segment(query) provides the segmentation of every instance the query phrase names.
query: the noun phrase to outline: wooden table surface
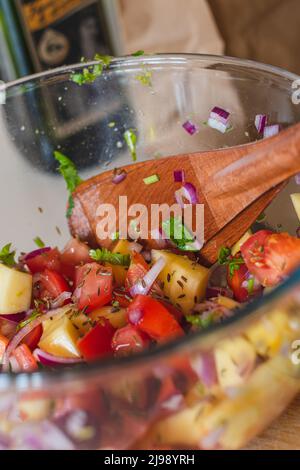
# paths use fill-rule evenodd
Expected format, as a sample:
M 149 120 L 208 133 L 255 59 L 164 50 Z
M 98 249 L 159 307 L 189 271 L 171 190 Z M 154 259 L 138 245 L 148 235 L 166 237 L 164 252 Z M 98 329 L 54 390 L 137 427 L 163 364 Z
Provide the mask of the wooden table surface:
M 280 418 L 275 421 L 264 433 L 249 444 L 246 449 L 253 450 L 291 450 L 293 449 L 300 450 L 300 395 Z

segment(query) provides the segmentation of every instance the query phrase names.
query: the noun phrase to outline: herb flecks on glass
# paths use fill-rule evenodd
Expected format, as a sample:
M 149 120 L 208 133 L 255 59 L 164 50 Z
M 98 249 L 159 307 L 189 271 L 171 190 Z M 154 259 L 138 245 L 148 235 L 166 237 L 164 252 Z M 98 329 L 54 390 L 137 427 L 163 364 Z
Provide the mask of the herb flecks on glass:
M 59 167 L 58 169 L 61 174 L 65 180 L 68 190 L 70 194 L 69 198 L 69 202 L 67 212 L 67 219 L 71 216 L 74 206 L 74 202 L 72 194 L 76 188 L 82 181 L 78 174 L 76 167 L 72 161 L 66 156 L 61 153 L 62 152 L 55 151 L 54 154 L 55 159 L 59 162 Z
M 12 267 L 16 265 L 15 257 L 16 253 L 16 251 L 11 249 L 12 244 L 10 243 L 9 243 L 2 248 L 0 252 L 0 263 L 1 263 L 8 267 Z
M 36 237 L 33 241 L 34 241 L 34 243 L 38 246 L 36 247 L 43 248 L 46 246 L 44 242 L 42 241 L 40 237 Z
M 132 129 L 128 129 L 130 130 L 125 131 L 124 136 L 125 141 L 131 154 L 133 162 L 137 161 L 137 136 L 134 130 Z
M 80 86 L 87 84 L 93 84 L 96 79 L 102 75 L 103 71 L 109 67 L 113 58 L 114 57 L 96 54 L 94 60 L 99 62 L 99 63 L 86 67 L 80 72 L 76 73 L 73 72 L 70 77 L 72 81 Z
M 94 260 L 98 262 L 106 262 L 113 265 L 125 266 L 129 266 L 130 264 L 131 259 L 130 255 L 125 255 L 118 253 L 113 253 L 110 251 L 106 249 L 97 249 L 95 250 L 90 250 L 90 257 Z

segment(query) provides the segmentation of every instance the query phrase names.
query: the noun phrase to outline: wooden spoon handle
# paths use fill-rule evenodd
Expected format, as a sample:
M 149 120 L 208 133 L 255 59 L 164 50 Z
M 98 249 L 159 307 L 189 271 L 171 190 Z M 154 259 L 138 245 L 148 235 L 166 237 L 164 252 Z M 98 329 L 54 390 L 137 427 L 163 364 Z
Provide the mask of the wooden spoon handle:
M 200 184 L 205 190 L 206 199 L 216 224 L 220 229 L 262 195 L 300 171 L 300 123 L 281 132 L 278 136 L 255 143 L 230 149 L 203 155 L 198 154 L 196 159 L 191 159 L 194 169 L 198 175 L 202 174 Z

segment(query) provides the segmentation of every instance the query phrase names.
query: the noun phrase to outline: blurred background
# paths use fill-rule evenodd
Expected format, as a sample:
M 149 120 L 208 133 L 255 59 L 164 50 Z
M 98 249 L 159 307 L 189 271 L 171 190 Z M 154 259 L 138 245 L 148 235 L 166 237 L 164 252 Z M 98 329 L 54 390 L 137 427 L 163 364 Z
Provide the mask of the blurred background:
M 300 62 L 298 52 L 298 45 L 300 10 L 300 0 L 98 0 L 0 0 L 0 79 L 9 81 L 28 74 L 67 64 L 78 62 L 83 57 L 90 59 L 97 53 L 103 54 L 120 55 L 128 54 L 140 49 L 146 52 L 185 52 L 223 54 L 252 59 L 279 66 L 300 74 Z

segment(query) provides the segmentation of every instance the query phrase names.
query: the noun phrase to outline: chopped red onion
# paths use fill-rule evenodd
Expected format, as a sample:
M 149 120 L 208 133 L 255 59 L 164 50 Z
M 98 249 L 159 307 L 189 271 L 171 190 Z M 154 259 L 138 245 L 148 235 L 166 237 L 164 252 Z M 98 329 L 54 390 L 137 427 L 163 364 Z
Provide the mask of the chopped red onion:
M 266 138 L 272 137 L 278 135 L 280 131 L 280 125 L 278 124 L 275 125 L 267 126 L 264 128 L 263 137 Z
M 175 192 L 175 197 L 177 204 L 179 204 L 181 208 L 184 208 L 186 204 L 184 202 L 184 198 L 188 200 L 190 204 L 194 205 L 198 203 L 198 200 L 197 191 L 194 185 L 190 183 L 185 183 L 181 188 L 181 189 Z
M 42 248 L 35 250 L 31 252 L 26 255 L 25 254 L 24 260 L 25 262 L 40 255 L 50 251 L 52 249 L 49 247 L 46 247 Z
M 26 316 L 26 312 L 22 312 L 22 313 L 13 314 L 9 315 L 0 315 L 0 319 L 3 319 L 13 323 L 17 324 L 25 319 Z
M 210 114 L 210 118 L 217 120 L 227 125 L 229 120 L 230 114 L 229 112 L 217 106 L 213 108 Z
M 260 115 L 256 115 L 255 120 L 255 126 L 257 130 L 260 134 L 263 134 L 264 132 L 264 130 L 267 125 L 267 121 L 268 119 L 266 115 L 258 114 Z
M 174 412 L 179 411 L 179 410 L 183 404 L 184 401 L 183 396 L 180 392 L 177 392 L 161 404 L 161 408 L 171 412 Z
M 146 274 L 142 280 L 138 281 L 135 285 L 131 287 L 130 292 L 131 297 L 134 297 L 140 294 L 141 295 L 147 295 L 151 289 L 158 276 L 164 268 L 166 264 L 166 260 L 162 258 L 159 258 L 159 259 Z
M 177 170 L 175 171 L 174 172 L 174 182 L 183 183 L 185 182 L 185 171 L 183 170 Z
M 72 295 L 70 292 L 63 292 L 53 301 L 51 303 L 51 309 L 55 309 L 59 308 L 63 306 L 67 300 L 71 299 Z
M 208 126 L 221 132 L 224 133 L 228 130 L 230 126 L 229 121 L 230 113 L 227 111 L 223 109 L 216 106 L 212 110 L 209 117 L 208 122 Z
M 33 354 L 36 359 L 44 365 L 47 366 L 56 366 L 65 365 L 65 366 L 69 365 L 73 365 L 84 362 L 81 358 L 65 358 L 57 356 L 55 356 L 44 351 L 38 348 L 34 350 Z
M 56 316 L 63 313 L 62 309 L 58 309 L 56 310 L 50 311 L 46 314 L 44 314 L 32 321 L 21 329 L 11 340 L 5 352 L 3 357 L 2 368 L 3 372 L 8 372 L 9 368 L 9 363 L 10 357 L 13 352 L 21 342 L 27 335 L 44 321 L 48 319 Z M 65 312 L 69 309 L 67 306 Z
M 183 128 L 191 135 L 193 135 L 199 132 L 199 128 L 194 124 L 190 121 L 188 120 L 183 124 Z
M 300 173 L 298 173 L 295 177 L 295 181 L 297 185 L 300 185 Z
M 220 121 L 215 119 L 209 118 L 208 123 L 207 123 L 210 128 L 215 129 L 224 134 L 226 133 L 229 128 L 229 124 L 225 124 Z
M 113 183 L 115 184 L 119 184 L 126 179 L 127 175 L 126 171 L 124 170 L 115 170 L 114 172 L 114 176 L 112 180 Z
M 192 359 L 191 364 L 192 368 L 199 378 L 203 383 L 207 387 L 212 387 L 218 383 L 217 373 L 214 355 L 211 351 L 206 353 L 203 353 L 199 356 Z

